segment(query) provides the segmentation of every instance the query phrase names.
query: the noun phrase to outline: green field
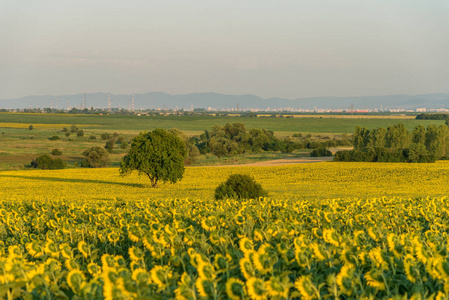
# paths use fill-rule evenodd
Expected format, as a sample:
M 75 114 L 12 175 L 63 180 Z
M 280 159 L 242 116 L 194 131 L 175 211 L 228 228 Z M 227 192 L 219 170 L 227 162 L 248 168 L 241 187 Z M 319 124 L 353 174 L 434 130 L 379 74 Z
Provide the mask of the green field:
M 330 134 L 353 133 L 356 126 L 360 126 L 369 128 L 386 127 L 399 123 L 403 123 L 408 130 L 412 130 L 416 125 L 420 124 L 424 126 L 431 124 L 444 124 L 444 121 L 438 120 L 425 120 L 405 119 L 399 116 L 389 119 L 368 117 L 364 119 L 323 117 L 312 118 L 308 117 L 300 118 L 289 118 L 257 117 L 259 118 L 198 116 L 130 116 L 108 115 L 74 115 L 32 114 L 0 113 L 0 122 L 10 122 L 36 124 L 73 124 L 78 125 L 80 124 L 91 125 L 86 128 L 102 130 L 128 131 L 137 132 L 159 128 L 168 129 L 173 128 L 177 128 L 187 132 L 191 132 L 198 133 L 211 128 L 215 125 L 225 125 L 226 123 L 241 122 L 245 124 L 248 128 L 262 128 L 273 131 L 279 134 L 283 134 L 287 135 L 298 132 L 305 133 Z
M 203 116 L 132 116 L 110 115 L 88 115 L 17 113 L 0 113 L 0 169 L 21 169 L 39 154 L 47 154 L 54 148 L 61 150 L 63 154 L 61 158 L 72 166 L 83 159 L 82 152 L 87 148 L 95 146 L 104 147 L 106 141 L 100 139 L 100 135 L 105 132 L 112 133 L 116 132 L 124 137 L 127 142 L 142 131 L 150 131 L 156 128 L 162 128 L 166 129 L 177 128 L 183 131 L 189 136 L 198 135 L 216 125 L 238 122 L 244 123 L 248 129 L 255 128 L 261 128 L 274 131 L 276 136 L 281 137 L 291 136 L 295 133 L 311 134 L 315 137 L 322 136 L 335 136 L 345 133 L 349 134 L 353 133 L 356 126 L 361 126 L 369 128 L 386 127 L 399 123 L 403 123 L 411 131 L 416 125 L 443 124 L 444 121 L 410 119 L 402 116 L 389 116 L 389 118 L 375 118 L 371 115 L 364 118 L 342 118 L 329 115 L 325 116 L 298 116 L 294 118 L 276 117 L 247 117 L 229 116 L 225 117 Z M 236 157 L 219 159 L 212 155 L 201 156 L 198 163 L 202 165 L 243 163 L 280 158 L 291 158 L 291 155 L 271 154 L 252 154 Z M 70 128 L 70 124 L 74 124 L 85 132 L 84 137 L 80 138 L 73 134 L 67 138 L 61 130 L 65 127 Z M 116 148 L 110 156 L 111 165 L 117 166 L 122 157 L 128 150 Z M 292 156 L 296 158 L 307 154 L 301 153 L 296 153 Z M 53 136 L 57 136 L 61 139 L 56 141 L 49 140 Z M 96 136 L 95 140 L 88 139 L 90 135 Z M 32 123 L 34 130 L 27 130 Z

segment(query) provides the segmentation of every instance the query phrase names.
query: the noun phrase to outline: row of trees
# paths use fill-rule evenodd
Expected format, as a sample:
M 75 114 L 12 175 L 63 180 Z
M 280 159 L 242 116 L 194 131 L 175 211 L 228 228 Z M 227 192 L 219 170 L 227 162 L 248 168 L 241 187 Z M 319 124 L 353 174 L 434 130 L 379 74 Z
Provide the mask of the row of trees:
M 336 154 L 335 160 L 340 161 L 396 161 L 425 162 L 434 161 L 443 157 L 449 153 L 449 127 L 446 125 L 430 125 L 426 128 L 421 125 L 416 126 L 410 133 L 403 124 L 398 124 L 385 128 L 379 128 L 371 130 L 357 126 L 352 139 L 354 150 L 350 151 L 342 151 Z

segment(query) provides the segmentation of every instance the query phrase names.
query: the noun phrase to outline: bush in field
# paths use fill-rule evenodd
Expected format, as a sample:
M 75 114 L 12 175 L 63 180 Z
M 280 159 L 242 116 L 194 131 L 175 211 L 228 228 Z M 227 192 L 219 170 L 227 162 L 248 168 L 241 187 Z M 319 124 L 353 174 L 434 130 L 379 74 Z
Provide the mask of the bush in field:
M 312 152 L 311 150 L 310 156 L 313 157 L 319 157 L 328 156 L 332 156 L 332 152 L 327 149 L 323 147 L 317 149 L 314 149 Z
M 75 125 L 71 125 L 70 132 L 73 133 L 77 132 L 78 130 L 77 126 Z
M 106 143 L 106 144 L 104 148 L 110 153 L 112 153 L 114 147 L 116 142 L 115 138 L 113 138 L 109 139 Z
M 94 140 L 96 139 L 96 136 L 95 135 L 91 135 L 90 134 L 89 139 Z
M 90 148 L 85 150 L 82 154 L 86 157 L 84 161 L 81 163 L 82 167 L 91 167 L 89 168 L 105 167 L 107 164 L 109 160 L 108 156 L 108 152 L 103 148 L 99 147 L 92 147 Z
M 126 149 L 128 146 L 128 142 L 125 142 L 125 141 L 121 143 L 120 146 L 121 149 Z
M 66 137 L 68 137 L 72 134 L 68 131 L 66 131 L 65 134 Z
M 52 150 L 51 153 L 51 154 L 55 156 L 59 156 L 63 154 L 62 153 L 59 149 L 56 148 Z
M 77 137 L 84 137 L 84 131 L 82 130 L 78 130 L 77 133 Z
M 34 129 L 33 125 L 29 125 L 29 130 L 33 130 Z
M 269 194 L 263 189 L 261 185 L 254 180 L 251 176 L 247 175 L 238 174 L 234 174 L 228 177 L 226 182 L 222 183 L 216 188 L 215 193 L 215 199 L 225 199 L 229 198 L 236 199 L 247 199 L 251 198 L 255 199 L 260 197 L 264 197 Z
M 52 159 L 49 154 L 43 154 L 45 155 L 41 155 L 31 162 L 31 167 L 45 170 L 62 169 L 66 168 L 67 167 L 67 163 L 63 161 L 59 158 Z
M 59 136 L 52 136 L 51 138 L 50 136 L 50 140 L 54 141 L 55 140 L 60 140 Z
M 102 133 L 101 135 L 101 139 L 104 140 L 109 140 L 111 138 L 111 134 L 107 133 Z

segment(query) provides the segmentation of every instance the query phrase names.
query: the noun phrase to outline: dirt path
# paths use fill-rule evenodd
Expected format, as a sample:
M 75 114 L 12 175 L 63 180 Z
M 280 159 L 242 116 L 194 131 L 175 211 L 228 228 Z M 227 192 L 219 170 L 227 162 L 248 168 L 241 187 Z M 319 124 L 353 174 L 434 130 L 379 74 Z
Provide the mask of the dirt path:
M 258 162 L 254 163 L 242 164 L 217 165 L 210 166 L 213 167 L 234 167 L 255 166 L 279 166 L 292 164 L 305 163 L 314 163 L 319 162 L 332 161 L 332 157 L 303 157 L 305 158 L 295 159 L 280 159 L 265 161 Z

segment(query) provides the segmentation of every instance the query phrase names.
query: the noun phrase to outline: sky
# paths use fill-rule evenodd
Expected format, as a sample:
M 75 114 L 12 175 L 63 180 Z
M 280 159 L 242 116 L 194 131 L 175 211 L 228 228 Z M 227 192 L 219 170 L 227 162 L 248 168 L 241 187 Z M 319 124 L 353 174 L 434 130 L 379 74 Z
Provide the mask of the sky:
M 449 1 L 443 0 L 338 0 L 220 0 L 109 1 L 13 0 L 2 0 L 0 4 L 0 100 L 32 95 L 60 95 L 96 92 L 127 93 L 165 92 L 175 94 L 210 92 L 229 94 L 252 94 L 263 97 L 281 97 L 290 99 L 324 96 L 361 96 L 401 94 L 449 93 Z

